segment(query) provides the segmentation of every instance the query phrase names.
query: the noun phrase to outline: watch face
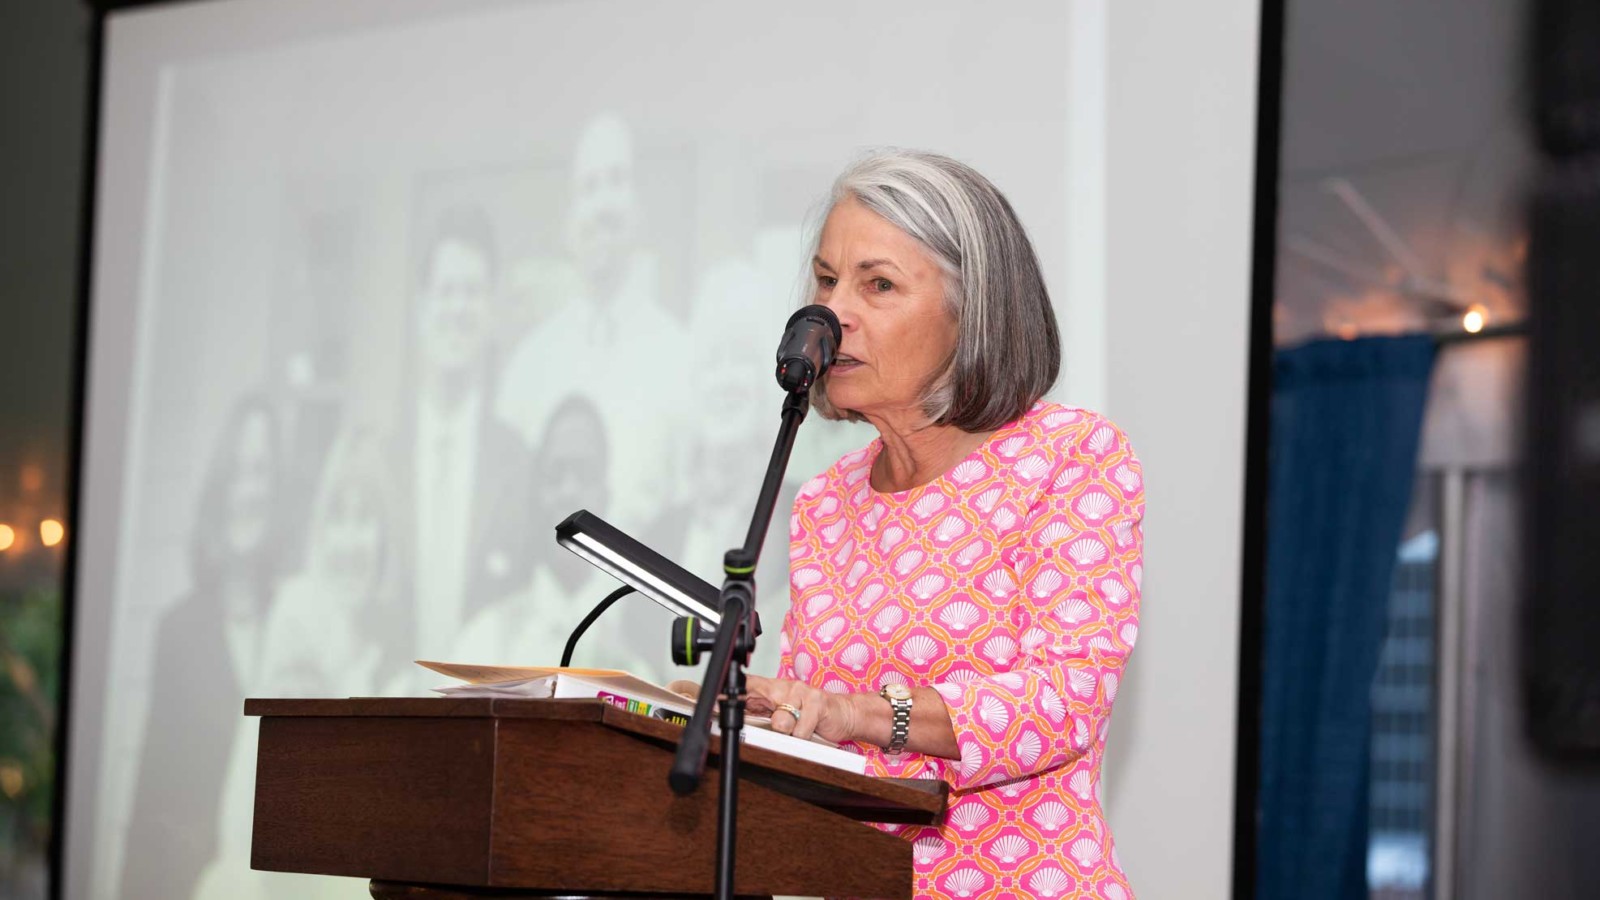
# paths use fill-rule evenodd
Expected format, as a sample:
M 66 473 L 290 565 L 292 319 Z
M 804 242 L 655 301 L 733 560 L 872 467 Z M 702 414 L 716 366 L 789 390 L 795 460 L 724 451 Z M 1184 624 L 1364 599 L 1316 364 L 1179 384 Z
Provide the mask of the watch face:
M 884 696 L 891 700 L 899 700 L 903 701 L 911 699 L 911 691 L 906 685 L 897 683 L 885 686 L 884 691 Z

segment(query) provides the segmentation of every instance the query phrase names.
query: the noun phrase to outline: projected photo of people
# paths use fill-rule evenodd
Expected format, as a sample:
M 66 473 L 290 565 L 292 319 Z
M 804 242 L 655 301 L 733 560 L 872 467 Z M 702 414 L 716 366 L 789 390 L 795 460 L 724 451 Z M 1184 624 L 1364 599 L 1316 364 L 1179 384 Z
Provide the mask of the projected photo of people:
M 499 260 L 492 224 L 481 208 L 459 206 L 446 209 L 430 224 L 420 260 L 412 318 L 414 392 L 402 399 L 404 476 L 409 502 L 404 505 L 412 546 L 410 579 L 415 651 L 421 658 L 442 658 L 455 647 L 460 627 L 483 607 L 492 605 L 525 586 L 531 570 L 525 485 L 531 456 L 522 437 L 492 415 L 493 391 L 490 329 Z
M 399 590 L 400 569 L 408 555 L 403 536 L 395 526 L 394 488 L 388 470 L 384 445 L 370 428 L 353 428 L 338 436 L 324 464 L 309 520 L 303 570 L 282 580 L 261 630 L 260 690 L 276 697 L 334 697 L 391 695 L 401 693 L 412 663 L 403 651 L 411 617 Z M 256 760 L 256 722 L 239 716 L 232 726 L 239 732 L 230 755 L 215 826 L 219 841 L 216 857 L 199 878 L 197 897 L 271 897 L 269 876 L 250 868 L 251 829 Z M 331 881 L 312 885 L 321 897 L 348 894 L 351 885 Z
M 697 363 L 685 376 L 695 416 L 688 429 L 688 451 L 681 460 L 679 482 L 696 486 L 685 504 L 683 566 L 714 585 L 721 583 L 723 554 L 745 540 L 759 486 L 771 451 L 782 397 L 770 374 L 771 350 L 750 337 L 772 330 L 787 314 L 783 267 L 776 273 L 763 273 L 752 260 L 737 257 L 711 265 L 694 298 L 690 329 L 696 338 Z M 758 608 L 771 617 L 785 607 L 788 573 L 788 514 L 800 481 L 789 477 L 784 483 L 756 572 Z M 778 641 L 758 640 L 754 666 L 769 664 L 776 671 Z
M 523 210 L 526 215 L 556 220 L 561 241 L 559 262 L 544 263 L 542 286 L 552 291 L 538 305 L 549 310 L 510 352 L 500 376 L 496 405 L 499 416 L 540 450 L 546 464 L 559 466 L 562 453 L 584 453 L 570 426 L 580 421 L 574 398 L 582 398 L 589 418 L 583 425 L 605 439 L 604 500 L 562 507 L 563 490 L 546 491 L 536 502 L 538 554 L 555 548 L 551 528 L 572 511 L 586 507 L 669 557 L 677 558 L 682 550 L 687 497 L 676 476 L 688 447 L 689 424 L 673 394 L 687 333 L 673 309 L 684 307 L 684 291 L 670 292 L 663 283 L 663 249 L 644 240 L 645 194 L 633 130 L 622 117 L 606 112 L 588 119 L 579 133 L 565 180 L 564 208 Z M 624 628 L 605 642 L 596 629 L 585 640 L 586 649 L 611 644 L 605 651 L 617 659 L 637 659 L 641 674 L 652 675 L 667 655 L 662 626 Z M 558 598 L 591 583 L 569 602 L 581 610 L 561 618 L 568 629 L 615 584 L 589 581 L 578 560 L 556 558 L 551 565 L 566 588 L 552 593 Z M 611 616 L 633 619 L 631 603 Z M 537 607 L 542 612 L 569 603 L 564 600 Z M 659 360 L 660 370 L 650 372 L 651 360 Z M 687 248 L 671 247 L 681 257 Z
M 267 619 L 262 645 L 264 681 L 280 696 L 376 696 L 400 692 L 395 684 L 413 665 L 404 650 L 413 617 L 402 593 L 402 571 L 411 554 L 405 534 L 398 528 L 396 493 L 385 446 L 371 429 L 355 428 L 339 436 L 325 464 L 311 512 L 303 571 L 284 579 Z
M 261 687 L 263 625 L 278 584 L 277 557 L 281 548 L 273 497 L 281 479 L 281 445 L 278 418 L 265 396 L 252 393 L 237 401 L 221 429 L 207 464 L 190 540 L 191 587 L 163 616 L 157 630 L 152 681 L 158 692 L 150 701 L 131 817 L 140 825 L 128 832 L 120 896 L 187 898 L 193 896 L 202 869 L 217 855 L 224 781 L 241 737 L 241 699 Z
M 604 509 L 610 504 L 609 473 L 611 448 L 602 418 L 591 397 L 571 392 L 557 404 L 535 450 L 527 502 L 537 537 L 529 551 L 533 569 L 529 587 L 483 608 L 466 623 L 452 658 L 489 662 L 556 665 L 571 632 L 600 598 L 617 586 L 609 577 L 555 543 L 551 526 L 577 509 Z M 626 606 L 598 620 L 583 637 L 574 665 L 637 670 L 649 663 L 631 648 L 624 625 L 644 598 L 628 598 Z
M 573 295 L 548 298 L 555 312 L 540 326 L 531 330 L 507 360 L 496 403 L 500 415 L 531 440 L 536 439 L 556 403 L 570 390 L 591 396 L 613 438 L 613 515 L 641 521 L 659 510 L 668 481 L 656 463 L 663 452 L 671 452 L 670 430 L 660 423 L 674 405 L 663 402 L 664 381 L 678 374 L 663 368 L 656 383 L 639 376 L 652 357 L 669 366 L 678 362 L 684 329 L 668 312 L 659 276 L 659 251 L 644 244 L 640 230 L 643 215 L 635 162 L 633 132 L 621 118 L 606 113 L 589 121 L 579 138 L 571 160 L 566 211 L 562 223 L 566 254 L 577 276 Z

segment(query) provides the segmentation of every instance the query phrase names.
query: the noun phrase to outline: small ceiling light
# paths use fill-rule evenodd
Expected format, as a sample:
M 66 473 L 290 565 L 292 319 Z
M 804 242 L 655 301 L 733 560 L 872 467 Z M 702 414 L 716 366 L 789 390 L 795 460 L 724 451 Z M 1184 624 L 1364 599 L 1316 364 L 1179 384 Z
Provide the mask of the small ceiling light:
M 15 531 L 8 525 L 0 524 L 0 551 L 4 551 L 10 549 L 15 542 Z
M 1462 327 L 1466 332 L 1474 334 L 1481 332 L 1488 322 L 1488 310 L 1480 304 L 1473 304 L 1462 316 Z

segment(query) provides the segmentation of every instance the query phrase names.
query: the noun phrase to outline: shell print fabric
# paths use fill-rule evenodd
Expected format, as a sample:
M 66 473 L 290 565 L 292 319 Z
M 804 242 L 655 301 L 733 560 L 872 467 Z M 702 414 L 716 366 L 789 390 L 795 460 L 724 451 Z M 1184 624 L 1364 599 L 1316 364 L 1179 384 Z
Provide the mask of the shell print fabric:
M 1142 471 L 1125 435 L 1103 415 L 1041 402 L 940 478 L 904 493 L 877 493 L 867 478 L 882 442 L 847 455 L 800 490 L 791 521 L 791 603 L 782 627 L 780 676 L 838 692 L 876 692 L 887 682 L 934 687 L 949 709 L 961 757 L 955 761 L 909 753 L 892 758 L 873 745 L 847 745 L 868 757 L 868 775 L 945 779 L 955 792 L 942 826 L 879 826 L 912 842 L 917 898 L 1133 898 L 1099 801 L 1100 771 L 1112 702 L 1138 631 L 1143 505 Z

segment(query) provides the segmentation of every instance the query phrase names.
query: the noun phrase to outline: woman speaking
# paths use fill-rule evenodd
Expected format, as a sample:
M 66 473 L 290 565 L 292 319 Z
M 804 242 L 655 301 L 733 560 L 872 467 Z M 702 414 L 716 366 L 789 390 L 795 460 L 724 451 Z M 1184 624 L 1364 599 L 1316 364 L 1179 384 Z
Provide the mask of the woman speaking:
M 1140 466 L 1123 432 L 1101 415 L 1040 400 L 1058 376 L 1061 340 L 1031 243 L 1008 202 L 987 179 L 961 163 L 933 154 L 890 150 L 861 159 L 838 178 L 812 260 L 815 301 L 836 312 L 843 331 L 837 362 L 811 391 L 815 408 L 826 417 L 869 422 L 879 437 L 808 482 L 799 493 L 791 523 L 791 604 L 783 624 L 778 678 L 749 677 L 753 709 L 770 705 L 776 730 L 855 744 L 869 758 L 868 774 L 946 779 L 955 793 L 942 826 L 893 828 L 913 843 L 917 897 L 1132 897 L 1103 814 L 1098 786 L 1109 714 L 1137 631 L 1143 501 Z

